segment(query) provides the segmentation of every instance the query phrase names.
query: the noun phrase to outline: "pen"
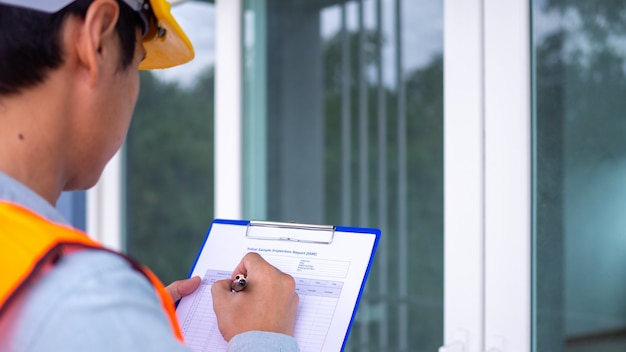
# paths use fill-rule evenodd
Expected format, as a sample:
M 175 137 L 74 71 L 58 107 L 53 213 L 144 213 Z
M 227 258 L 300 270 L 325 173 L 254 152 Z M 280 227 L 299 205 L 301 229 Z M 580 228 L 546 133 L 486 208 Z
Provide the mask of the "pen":
M 246 286 L 247 282 L 245 276 L 241 274 L 239 274 L 235 276 L 235 278 L 231 284 L 231 290 L 234 292 L 238 292 L 243 290 Z

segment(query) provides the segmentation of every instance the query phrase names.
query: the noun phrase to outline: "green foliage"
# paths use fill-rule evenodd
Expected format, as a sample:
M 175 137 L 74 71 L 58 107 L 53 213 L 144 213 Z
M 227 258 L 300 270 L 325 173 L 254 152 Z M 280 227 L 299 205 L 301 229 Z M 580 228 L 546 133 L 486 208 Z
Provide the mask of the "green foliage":
M 214 96 L 213 71 L 209 70 L 199 77 L 196 84 L 187 90 L 175 84 L 159 81 L 149 72 L 141 72 L 141 92 L 126 144 L 126 172 L 127 216 L 126 243 L 128 253 L 147 265 L 166 283 L 183 278 L 187 275 L 213 216 L 213 128 Z

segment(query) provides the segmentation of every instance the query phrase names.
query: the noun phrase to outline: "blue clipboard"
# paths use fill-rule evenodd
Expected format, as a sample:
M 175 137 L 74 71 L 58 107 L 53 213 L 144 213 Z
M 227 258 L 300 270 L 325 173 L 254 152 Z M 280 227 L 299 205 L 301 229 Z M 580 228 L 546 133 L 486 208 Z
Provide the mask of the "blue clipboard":
M 201 311 L 210 301 L 210 284 L 216 280 L 230 277 L 231 272 L 244 254 L 251 251 L 257 252 L 273 265 L 293 276 L 296 281 L 296 291 L 301 299 L 296 325 L 295 337 L 302 352 L 344 350 L 372 265 L 381 234 L 380 229 L 370 228 L 243 220 L 216 219 L 211 224 L 190 271 L 188 277 L 199 275 L 203 278 L 201 286 L 195 293 L 182 299 L 177 306 L 177 313 L 186 341 L 198 339 L 194 344 L 208 346 L 213 341 L 204 341 L 206 335 L 187 336 L 198 330 L 194 319 L 201 316 L 203 321 L 210 320 L 212 314 L 207 310 Z M 210 349 L 220 351 L 225 350 L 225 341 L 217 341 Z M 237 260 L 223 263 L 231 260 L 222 254 L 235 253 Z

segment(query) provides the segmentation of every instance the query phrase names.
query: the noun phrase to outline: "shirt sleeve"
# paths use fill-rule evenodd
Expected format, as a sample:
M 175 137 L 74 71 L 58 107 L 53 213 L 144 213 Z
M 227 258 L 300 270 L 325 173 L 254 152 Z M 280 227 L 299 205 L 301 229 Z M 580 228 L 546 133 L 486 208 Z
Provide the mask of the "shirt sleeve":
M 121 257 L 104 251 L 94 250 L 82 250 L 63 257 L 50 272 L 42 276 L 28 291 L 16 324 L 13 347 L 21 351 L 90 351 L 95 352 L 116 351 L 120 352 L 133 351 L 150 351 L 187 352 L 191 351 L 175 338 L 170 325 L 169 319 L 164 311 L 152 285 L 144 276 L 136 271 Z
M 53 270 L 39 278 L 28 291 L 14 325 L 14 332 L 9 343 L 10 350 L 34 352 L 46 351 L 135 352 L 140 351 L 161 352 L 191 352 L 189 348 L 180 343 L 174 336 L 169 321 L 151 284 L 143 275 L 132 269 L 126 260 L 114 254 L 98 250 L 82 250 L 66 256 L 57 263 Z M 286 335 L 267 332 L 253 331 L 234 336 L 228 347 L 228 352 L 267 351 L 298 352 L 298 347 L 294 339 Z
M 298 346 L 294 338 L 284 334 L 268 332 L 255 331 L 251 331 L 234 336 L 228 344 L 228 352 L 298 352 L 299 350 Z

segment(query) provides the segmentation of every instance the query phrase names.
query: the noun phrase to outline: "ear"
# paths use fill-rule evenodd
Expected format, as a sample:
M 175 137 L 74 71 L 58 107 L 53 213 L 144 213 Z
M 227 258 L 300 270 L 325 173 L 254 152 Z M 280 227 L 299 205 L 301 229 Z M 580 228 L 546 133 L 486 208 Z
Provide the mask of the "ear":
M 76 44 L 77 48 L 79 63 L 82 67 L 86 69 L 89 77 L 89 85 L 93 87 L 97 82 L 100 77 L 103 68 L 107 65 L 117 65 L 119 47 L 117 35 L 115 31 L 115 27 L 119 16 L 119 4 L 114 0 L 97 0 L 92 3 L 88 9 L 84 20 L 79 38 Z

